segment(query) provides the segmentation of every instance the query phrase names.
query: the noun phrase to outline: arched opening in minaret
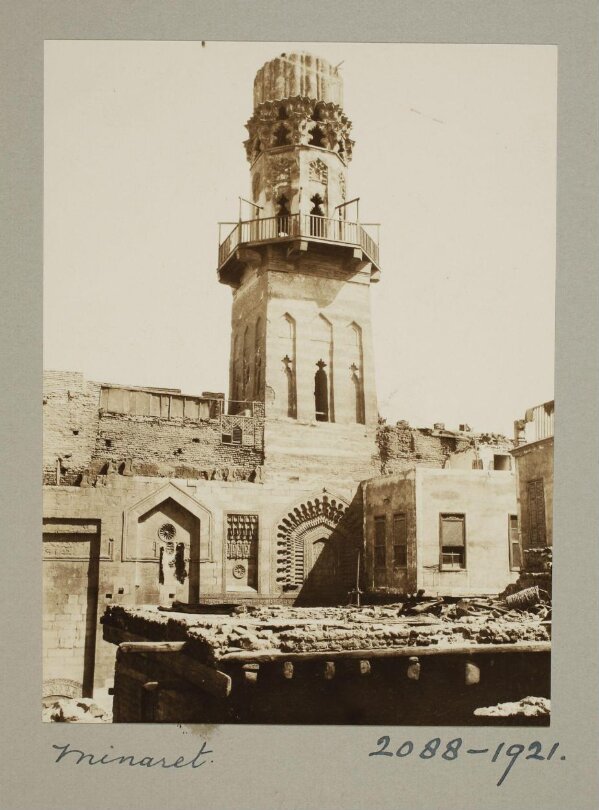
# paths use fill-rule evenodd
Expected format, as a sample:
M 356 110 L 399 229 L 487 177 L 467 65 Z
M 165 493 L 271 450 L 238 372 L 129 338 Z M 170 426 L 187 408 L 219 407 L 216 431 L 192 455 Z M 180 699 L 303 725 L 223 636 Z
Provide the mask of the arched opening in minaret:
M 290 232 L 290 212 L 289 201 L 286 195 L 281 194 L 276 201 L 277 207 L 276 215 L 277 219 L 276 227 L 277 227 L 277 236 L 288 236 Z
M 311 131 L 310 137 L 309 144 L 318 147 L 325 148 L 325 136 L 323 131 L 320 126 L 316 125 Z
M 288 115 L 286 107 L 284 104 L 281 104 L 278 109 L 278 119 L 280 120 L 284 120 L 288 119 Z
M 321 122 L 324 120 L 323 111 L 323 104 L 317 104 L 314 109 L 311 118 L 314 121 Z
M 338 140 L 338 154 L 342 157 L 343 157 L 345 153 L 345 149 L 344 144 L 342 140 Z
M 317 369 L 314 380 L 315 414 L 316 421 L 329 421 L 329 408 L 328 385 L 328 378 L 325 369 L 326 363 L 320 359 L 317 364 Z
M 324 217 L 324 212 L 323 208 L 324 202 L 323 198 L 317 193 L 310 199 L 313 206 L 310 212 L 310 234 L 319 237 L 324 237 L 324 228 L 325 224 Z
M 274 146 L 277 147 L 287 145 L 291 143 L 290 138 L 289 132 L 287 128 L 284 124 L 280 124 L 278 128 L 274 131 Z

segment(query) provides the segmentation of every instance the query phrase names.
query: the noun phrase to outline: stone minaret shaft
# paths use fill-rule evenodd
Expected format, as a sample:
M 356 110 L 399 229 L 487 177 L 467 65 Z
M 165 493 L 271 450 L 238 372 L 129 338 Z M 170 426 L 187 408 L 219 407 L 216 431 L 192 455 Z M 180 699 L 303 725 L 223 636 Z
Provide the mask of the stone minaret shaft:
M 220 246 L 218 278 L 233 288 L 232 331 L 229 398 L 241 412 L 250 401 L 264 401 L 267 418 L 315 424 L 324 423 L 373 427 L 377 420 L 370 308 L 370 283 L 379 279 L 378 246 L 357 219 L 357 202 L 347 200 L 347 172 L 354 144 L 350 137 L 351 125 L 342 108 L 342 80 L 337 69 L 324 60 L 305 54 L 285 54 L 265 64 L 257 73 L 254 84 L 254 113 L 246 125 L 250 136 L 244 143 L 250 167 L 251 199 L 245 202 L 246 213 Z

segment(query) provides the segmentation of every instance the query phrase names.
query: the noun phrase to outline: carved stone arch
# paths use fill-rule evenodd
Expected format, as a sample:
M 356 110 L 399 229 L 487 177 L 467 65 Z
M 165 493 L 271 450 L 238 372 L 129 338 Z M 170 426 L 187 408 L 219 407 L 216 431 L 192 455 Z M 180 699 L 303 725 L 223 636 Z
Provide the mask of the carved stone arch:
M 343 524 L 349 505 L 346 500 L 323 489 L 288 508 L 275 525 L 276 565 L 276 578 L 278 586 L 296 590 L 302 587 L 311 574 L 307 552 L 307 543 L 320 539 L 328 540 L 334 533 L 336 542 L 346 540 L 346 531 Z M 341 590 L 345 583 L 339 583 Z
M 213 523 L 211 511 L 198 501 L 173 483 L 169 482 L 127 508 L 123 514 L 122 561 L 155 562 L 155 557 L 143 553 L 139 547 L 140 541 L 139 528 L 141 519 L 156 508 L 170 500 L 199 520 L 200 530 L 199 545 L 200 551 L 199 562 L 212 560 L 212 529 Z

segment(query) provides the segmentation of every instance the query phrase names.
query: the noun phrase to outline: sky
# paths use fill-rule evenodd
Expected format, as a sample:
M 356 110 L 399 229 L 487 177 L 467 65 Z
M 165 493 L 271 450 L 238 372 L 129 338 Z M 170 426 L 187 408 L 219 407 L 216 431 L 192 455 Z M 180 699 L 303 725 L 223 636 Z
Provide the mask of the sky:
M 307 51 L 340 65 L 344 81 L 344 110 L 353 123 L 354 152 L 348 175 L 348 198 L 359 196 L 361 221 L 380 222 L 381 281 L 370 288 L 379 411 L 390 423 L 406 418 L 414 427 L 444 422 L 449 429 L 465 423 L 475 430 L 512 433 L 513 423 L 527 408 L 553 398 L 554 358 L 557 50 L 554 46 L 81 41 L 50 41 L 45 46 L 44 301 L 44 368 L 79 371 L 93 381 L 178 388 L 189 394 L 228 390 L 231 289 L 217 282 L 218 221 L 237 220 L 239 195 L 249 197 L 249 168 L 243 147 L 255 73 L 268 60 L 291 50 Z

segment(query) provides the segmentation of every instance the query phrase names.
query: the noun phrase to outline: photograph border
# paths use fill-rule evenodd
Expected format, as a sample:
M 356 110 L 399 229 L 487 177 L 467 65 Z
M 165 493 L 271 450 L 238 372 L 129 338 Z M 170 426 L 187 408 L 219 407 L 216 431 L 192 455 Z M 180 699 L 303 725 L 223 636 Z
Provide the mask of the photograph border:
M 598 605 L 597 564 L 599 421 L 596 416 L 599 363 L 597 248 L 597 7 L 593 0 L 473 2 L 459 0 L 380 2 L 372 6 L 349 0 L 343 3 L 226 2 L 227 14 L 219 2 L 75 2 L 12 2 L 2 9 L 9 65 L 3 76 L 10 98 L 5 112 L 8 138 L 3 152 L 12 159 L 3 199 L 5 220 L 12 223 L 3 264 L 5 316 L 1 322 L 6 403 L 0 427 L 5 456 L 2 504 L 4 509 L 3 620 L 5 655 L 3 779 L 6 808 L 124 808 L 143 803 L 148 807 L 285 808 L 488 808 L 527 806 L 531 800 L 547 810 L 572 805 L 583 810 L 596 807 Z M 556 350 L 555 537 L 560 538 L 555 545 L 551 728 L 543 729 L 495 729 L 227 726 L 205 727 L 109 725 L 105 726 L 42 724 L 40 719 L 41 651 L 41 551 L 33 539 L 39 537 L 41 520 L 41 452 L 43 160 L 43 43 L 45 39 L 240 40 L 322 42 L 332 41 L 555 44 L 558 48 L 558 201 Z M 464 737 L 471 748 L 540 740 L 544 748 L 558 741 L 566 759 L 518 763 L 500 788 L 495 787 L 501 771 L 487 759 L 443 761 L 368 759 L 379 737 L 388 732 L 398 743 L 411 738 L 422 747 L 431 737 Z M 85 751 L 192 758 L 204 740 L 213 752 L 211 760 L 200 770 L 162 771 L 111 767 L 109 771 L 56 761 L 55 747 L 67 744 Z

